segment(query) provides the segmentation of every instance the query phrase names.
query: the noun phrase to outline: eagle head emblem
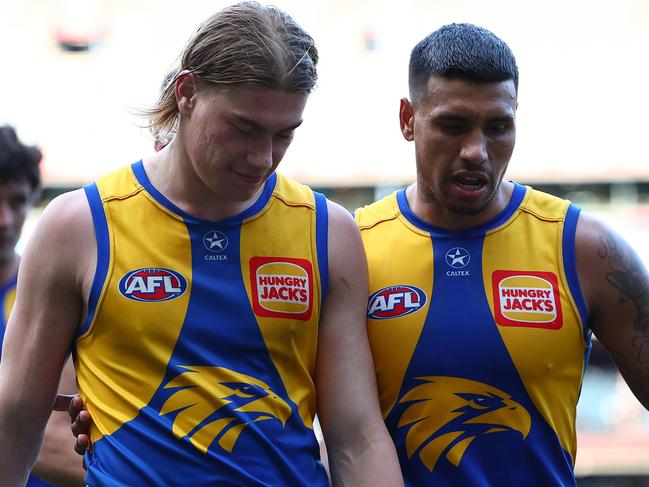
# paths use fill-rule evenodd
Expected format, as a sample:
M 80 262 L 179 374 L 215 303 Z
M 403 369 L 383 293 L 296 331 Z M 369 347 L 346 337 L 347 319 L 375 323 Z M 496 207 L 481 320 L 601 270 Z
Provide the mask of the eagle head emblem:
M 406 451 L 410 459 L 416 452 L 428 470 L 432 471 L 440 457 L 444 455 L 453 465 L 458 466 L 466 450 L 475 439 L 483 435 L 509 431 L 518 431 L 524 440 L 527 436 L 531 426 L 531 419 L 528 411 L 508 394 L 499 389 L 476 381 L 454 377 L 429 376 L 416 378 L 422 382 L 403 395 L 399 402 L 403 404 L 411 404 L 404 410 L 397 427 L 409 427 L 406 437 Z
M 231 452 L 240 434 L 250 423 L 271 420 L 279 420 L 283 427 L 291 414 L 291 407 L 262 381 L 250 376 L 222 367 L 198 366 L 183 366 L 183 371 L 165 385 L 165 389 L 177 389 L 164 403 L 159 414 L 163 415 L 178 411 L 173 421 L 172 432 L 178 438 L 188 437 L 189 441 L 202 453 L 206 453 L 214 440 L 226 451 Z

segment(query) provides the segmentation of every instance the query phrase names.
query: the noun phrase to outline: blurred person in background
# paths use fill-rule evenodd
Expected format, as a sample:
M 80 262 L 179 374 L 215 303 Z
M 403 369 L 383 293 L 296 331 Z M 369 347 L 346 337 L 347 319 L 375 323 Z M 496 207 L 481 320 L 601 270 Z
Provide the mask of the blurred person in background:
M 75 340 L 75 362 L 80 394 L 93 418 L 91 450 L 86 455 L 88 485 L 202 486 L 225 485 L 327 486 L 329 481 L 319 456 L 313 425 L 316 409 L 327 444 L 332 485 L 391 487 L 403 485 L 396 455 L 379 410 L 374 371 L 365 328 L 367 273 L 359 232 L 348 211 L 275 171 L 302 120 L 303 109 L 316 81 L 317 51 L 311 37 L 284 12 L 251 1 L 226 7 L 202 24 L 185 48 L 178 71 L 149 115 L 156 139 L 166 143 L 159 151 L 82 189 L 58 197 L 45 210 L 26 249 L 21 268 L 17 303 L 9 325 L 0 373 L 0 485 L 21 485 L 37 453 L 38 440 L 56 393 L 56 383 L 71 341 Z M 19 353 L 21 345 L 31 350 L 32 359 Z
M 431 33 L 412 49 L 409 67 L 409 99 L 402 98 L 399 112 L 402 136 L 415 145 L 416 183 L 355 212 L 368 259 L 369 281 L 368 332 L 376 366 L 381 407 L 400 459 L 406 486 L 456 485 L 527 486 L 575 485 L 574 464 L 577 452 L 575 424 L 576 406 L 594 332 L 608 351 L 631 390 L 646 409 L 649 405 L 649 277 L 639 258 L 624 239 L 568 202 L 503 178 L 515 147 L 518 70 L 512 50 L 490 31 L 470 24 L 451 24 Z
M 20 255 L 16 251 L 15 247 L 20 237 L 25 220 L 31 208 L 38 200 L 41 189 L 41 178 L 39 166 L 42 156 L 38 148 L 21 143 L 13 126 L 0 126 L 0 302 L 2 309 L 0 315 L 0 344 L 4 336 L 5 326 L 14 304 Z M 74 439 L 69 430 L 69 419 L 64 412 L 54 411 L 46 426 L 43 446 L 34 466 L 27 485 L 31 487 L 44 486 L 82 486 L 84 473 L 78 457 L 69 453 Z M 73 394 L 76 390 L 74 371 L 72 362 L 68 360 L 62 374 L 59 390 L 61 394 Z M 18 352 L 28 354 L 30 349 L 26 346 Z

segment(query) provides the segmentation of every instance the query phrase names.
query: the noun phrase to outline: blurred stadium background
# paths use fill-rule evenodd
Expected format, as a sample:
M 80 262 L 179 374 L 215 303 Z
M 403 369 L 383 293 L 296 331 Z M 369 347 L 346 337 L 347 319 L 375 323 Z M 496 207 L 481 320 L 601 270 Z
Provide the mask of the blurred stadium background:
M 541 2 L 458 0 L 288 0 L 272 2 L 285 9 L 315 37 L 321 57 L 319 86 L 310 99 L 303 124 L 280 170 L 322 191 L 351 210 L 414 180 L 413 147 L 400 137 L 397 114 L 400 97 L 407 96 L 407 65 L 410 48 L 427 33 L 447 22 L 473 22 L 491 29 L 511 45 L 517 57 L 521 74 L 519 100 L 517 145 L 508 177 L 572 200 L 609 223 L 628 238 L 649 265 L 649 151 L 647 145 L 649 102 L 649 0 L 549 0 Z M 161 82 L 195 27 L 212 12 L 231 2 L 196 0 L 0 0 L 0 123 L 15 124 L 22 139 L 40 146 L 44 152 L 45 191 L 42 202 L 29 218 L 23 244 L 44 205 L 55 195 L 87 183 L 99 175 L 136 160 L 152 150 L 152 142 L 135 111 L 154 102 Z M 607 486 L 649 486 L 649 413 L 638 404 L 596 342 L 578 408 L 579 451 L 576 466 L 580 485 Z

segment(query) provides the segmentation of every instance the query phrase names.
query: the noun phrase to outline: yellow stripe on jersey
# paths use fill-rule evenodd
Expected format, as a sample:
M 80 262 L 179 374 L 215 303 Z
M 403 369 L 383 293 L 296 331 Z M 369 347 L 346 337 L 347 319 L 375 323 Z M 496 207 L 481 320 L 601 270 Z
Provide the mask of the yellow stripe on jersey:
M 320 309 L 322 292 L 316 245 L 315 199 L 312 192 L 306 187 L 289 180 L 278 174 L 276 186 L 269 204 L 260 212 L 243 223 L 240 248 L 243 278 L 250 301 L 255 309 L 259 326 L 271 357 L 281 377 L 289 396 L 298 406 L 299 413 L 305 425 L 311 429 L 316 409 L 313 378 L 315 367 Z M 264 288 L 286 293 L 287 299 L 266 297 Z M 263 287 L 263 283 L 274 279 L 280 281 L 279 285 Z M 277 222 L 292 221 L 292 224 L 277 228 Z M 307 228 L 311 240 L 303 238 Z M 261 252 L 259 242 L 267 242 Z M 291 257 L 285 257 L 289 248 Z
M 434 267 L 432 242 L 429 234 L 417 228 L 407 221 L 399 211 L 396 198 L 388 197 L 356 213 L 355 217 L 360 229 L 365 248 L 373 251 L 368 253 L 368 267 L 373 270 L 369 275 L 369 290 L 377 290 L 397 284 L 417 287 L 425 292 L 427 297 L 425 305 L 415 313 L 399 318 L 399 326 L 395 326 L 393 320 L 368 320 L 368 334 L 372 348 L 378 381 L 382 386 L 379 391 L 381 409 L 385 419 L 397 400 L 405 374 L 425 323 L 423 317 L 427 316 L 432 289 Z M 413 274 L 411 264 L 414 254 L 432 263 L 418 272 Z M 381 255 L 391 255 L 391 272 L 380 272 L 384 266 Z M 383 226 L 380 232 L 367 232 L 363 231 L 379 225 Z M 399 252 L 399 248 L 409 248 L 412 252 Z
M 136 417 L 140 409 L 147 404 L 161 382 L 183 324 L 191 290 L 191 249 L 187 229 L 182 219 L 163 207 L 141 187 L 130 167 L 101 179 L 97 183 L 108 224 L 111 254 L 108 266 L 108 272 L 97 307 L 102 310 L 77 342 L 76 367 L 79 387 L 86 406 L 93 418 L 92 442 L 114 432 L 126 422 Z M 134 262 L 141 268 L 166 268 L 180 272 L 187 281 L 187 292 L 172 301 L 159 302 L 154 306 L 143 306 L 139 302 L 126 299 L 120 294 L 118 287 L 120 279 L 132 269 L 123 266 Z M 115 326 L 128 316 L 137 316 L 128 330 Z M 150 250 L 157 248 L 169 248 L 168 242 L 176 242 L 171 252 L 160 255 Z M 122 267 L 115 265 L 114 251 L 129 257 L 122 260 Z M 144 345 L 140 338 L 140 330 L 146 330 L 147 341 Z M 148 225 L 138 225 L 134 232 L 133 224 L 146 221 Z M 130 235 L 127 241 L 120 240 L 120 235 Z
M 581 318 L 569 290 L 562 257 L 562 235 L 568 202 L 528 188 L 526 196 L 516 215 L 501 226 L 490 231 L 485 239 L 483 255 L 483 276 L 488 302 L 498 324 L 498 329 L 530 397 L 541 414 L 557 434 L 564 449 L 570 453 L 574 461 L 576 452 L 575 411 L 583 373 L 585 346 Z M 523 303 L 522 308 L 533 308 L 525 305 L 535 300 L 540 303 L 535 310 L 515 309 L 516 302 Z M 529 295 L 517 301 L 515 297 L 507 301 L 507 297 L 521 294 L 521 290 Z M 501 300 L 501 317 L 495 307 L 495 299 Z M 503 309 L 509 307 L 508 303 L 514 303 L 514 309 L 508 312 Z M 527 242 L 523 249 L 519 242 Z M 494 291 L 494 283 L 501 288 Z M 494 276 L 496 271 L 507 270 Z M 556 289 L 557 297 L 552 294 Z

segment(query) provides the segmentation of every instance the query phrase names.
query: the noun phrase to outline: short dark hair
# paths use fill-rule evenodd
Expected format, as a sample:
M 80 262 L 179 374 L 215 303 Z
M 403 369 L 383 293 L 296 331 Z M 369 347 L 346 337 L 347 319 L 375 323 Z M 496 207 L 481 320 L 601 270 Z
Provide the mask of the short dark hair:
M 19 139 L 15 129 L 10 125 L 0 126 L 0 182 L 4 183 L 8 181 L 25 180 L 31 185 L 32 191 L 40 190 L 41 180 L 41 175 L 39 165 L 42 159 L 42 152 L 36 147 L 23 144 Z
M 460 79 L 476 82 L 496 82 L 513 80 L 516 90 L 518 89 L 518 70 L 515 58 L 509 46 L 489 30 L 472 24 L 464 23 L 455 23 L 446 25 L 431 33 L 417 44 L 411 52 L 409 67 L 409 87 L 411 100 L 417 98 L 424 90 L 431 76 Z

